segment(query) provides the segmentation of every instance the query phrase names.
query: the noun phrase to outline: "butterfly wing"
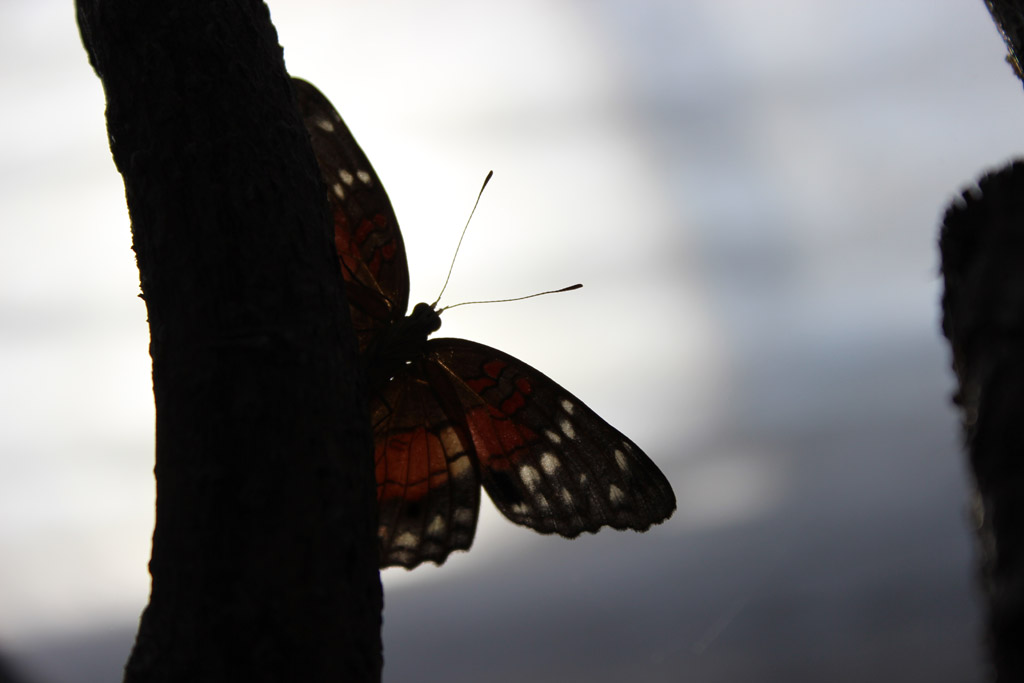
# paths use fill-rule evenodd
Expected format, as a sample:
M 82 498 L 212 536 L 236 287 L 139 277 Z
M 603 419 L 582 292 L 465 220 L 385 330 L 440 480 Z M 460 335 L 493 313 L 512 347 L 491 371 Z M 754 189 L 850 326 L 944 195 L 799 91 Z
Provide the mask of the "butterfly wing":
M 667 480 L 649 458 L 633 443 L 558 384 L 525 363 L 487 346 L 459 339 L 430 340 L 395 370 L 389 369 L 379 392 L 370 398 L 375 444 L 381 566 L 413 567 L 426 560 L 442 564 L 452 551 L 471 547 L 477 521 L 481 482 L 500 510 L 511 520 L 539 531 L 572 537 L 604 526 L 642 530 L 669 517 L 676 503 Z M 393 339 L 408 305 L 409 280 L 403 241 L 390 202 L 373 168 L 330 102 L 310 83 L 293 78 L 297 100 L 326 185 L 335 227 L 335 242 L 361 352 L 366 352 L 374 340 Z
M 443 338 L 427 341 L 425 355 L 405 366 L 373 401 L 372 410 L 376 448 L 381 566 L 413 567 L 427 560 L 441 565 L 452 551 L 469 549 L 475 533 L 481 482 L 499 510 L 510 520 L 543 533 L 555 533 L 571 538 L 606 526 L 642 531 L 668 518 L 677 506 L 669 481 L 640 448 L 565 389 L 533 367 L 496 349 L 463 339 Z
M 375 439 L 375 453 L 379 522 L 380 567 L 401 566 L 411 569 L 425 560 L 441 564 L 453 550 L 467 550 L 472 542 L 477 522 L 480 494 L 479 476 L 471 439 L 462 420 L 450 417 L 460 406 L 450 379 L 436 365 L 421 359 L 405 367 L 371 401 L 371 415 Z
M 674 494 L 665 476 L 637 445 L 605 421 L 585 404 L 547 376 L 518 359 L 490 347 L 462 339 L 444 338 L 427 341 L 427 359 L 442 371 L 461 406 L 460 415 L 476 456 L 481 482 L 500 511 L 512 521 L 543 533 L 555 533 L 572 538 L 585 531 L 596 532 L 601 526 L 642 531 L 668 518 L 676 507 Z
M 330 102 L 315 86 L 301 79 L 293 78 L 297 101 L 326 185 L 335 228 L 335 240 L 353 323 L 357 333 L 361 351 L 365 349 L 378 330 L 403 317 L 408 304 L 409 278 L 403 240 L 391 205 L 383 186 L 367 158 Z

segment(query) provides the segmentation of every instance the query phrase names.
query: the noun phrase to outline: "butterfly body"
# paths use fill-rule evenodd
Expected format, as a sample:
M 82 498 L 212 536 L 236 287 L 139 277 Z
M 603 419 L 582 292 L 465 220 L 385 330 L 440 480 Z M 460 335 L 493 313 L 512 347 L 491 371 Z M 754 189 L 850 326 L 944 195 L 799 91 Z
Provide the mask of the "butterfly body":
M 404 368 L 406 364 L 422 356 L 427 343 L 428 336 L 439 329 L 441 325 L 440 315 L 432 305 L 421 303 L 415 306 L 411 314 L 381 329 L 370 343 L 363 355 L 368 374 L 367 380 L 371 395 L 379 393 L 386 383 Z
M 330 103 L 312 84 L 293 78 L 299 105 L 327 188 L 334 219 L 336 247 L 366 374 L 375 450 L 381 566 L 415 567 L 426 560 L 441 564 L 453 550 L 469 549 L 476 531 L 481 485 L 507 519 L 543 533 L 555 533 L 571 538 L 604 526 L 642 531 L 668 518 L 676 507 L 670 483 L 642 450 L 556 382 L 517 358 L 482 344 L 458 338 L 427 338 L 441 326 L 440 313 L 431 305 L 418 303 L 408 317 L 408 272 L 401 234 L 388 199 L 371 165 Z

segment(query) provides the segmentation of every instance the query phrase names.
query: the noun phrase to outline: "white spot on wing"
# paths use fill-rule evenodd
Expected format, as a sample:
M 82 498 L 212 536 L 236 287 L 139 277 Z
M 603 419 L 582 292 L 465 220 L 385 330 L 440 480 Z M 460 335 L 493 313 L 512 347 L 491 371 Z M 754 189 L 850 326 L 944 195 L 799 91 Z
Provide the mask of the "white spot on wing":
M 361 182 L 366 185 L 371 185 L 371 177 L 369 173 L 364 170 L 359 170 L 356 175 Z
M 472 472 L 471 462 L 468 456 L 464 454 L 458 458 L 448 463 L 448 468 L 450 475 L 454 478 L 461 478 L 470 475 Z
M 573 498 L 571 494 L 567 489 L 563 487 L 560 493 L 563 503 L 567 506 L 573 505 Z
M 474 520 L 475 516 L 472 509 L 468 508 L 458 508 L 453 515 L 453 520 L 456 524 L 465 525 L 471 524 Z
M 439 432 L 438 436 L 448 461 L 447 466 L 451 477 L 459 478 L 471 474 L 472 469 L 470 460 L 464 449 L 463 444 L 457 432 L 452 427 L 446 427 Z
M 408 531 L 405 531 L 398 536 L 393 543 L 394 546 L 400 548 L 414 548 L 418 545 L 419 541 L 418 537 L 414 534 Z
M 620 470 L 624 471 L 628 470 L 628 462 L 625 456 L 621 450 L 617 449 L 614 452 L 614 456 L 617 464 Z
M 576 434 L 572 425 L 567 418 L 560 421 L 559 426 L 566 437 L 570 439 L 574 439 Z
M 440 515 L 436 515 L 432 520 L 427 529 L 426 532 L 428 536 L 443 536 L 446 529 L 446 525 L 444 520 Z
M 537 494 L 536 499 L 537 507 L 543 512 L 550 512 L 550 506 L 545 496 L 541 494 Z
M 444 428 L 438 433 L 438 437 L 444 450 L 447 455 L 454 455 L 459 453 L 462 449 L 462 445 L 458 435 L 452 427 L 449 426 Z
M 403 564 L 411 564 L 415 559 L 415 554 L 409 550 L 392 548 L 390 554 L 389 553 L 390 558 L 396 562 Z
M 620 488 L 613 484 L 608 487 L 609 489 L 608 494 L 610 502 L 617 505 L 623 502 L 625 497 L 623 492 Z
M 339 169 L 338 173 L 339 177 L 345 185 L 352 186 L 354 179 L 351 173 L 344 169 Z
M 535 490 L 540 480 L 540 476 L 536 469 L 529 465 L 525 465 L 520 468 L 520 477 L 523 482 L 531 492 Z
M 579 482 L 581 486 L 585 486 L 587 483 L 588 479 L 586 474 L 585 473 L 581 473 L 579 477 Z
M 518 502 L 514 503 L 510 506 L 510 511 L 514 514 L 518 515 L 522 515 L 526 514 L 529 510 L 528 506 L 522 503 Z
M 556 456 L 550 453 L 545 452 L 541 457 L 541 464 L 542 468 L 547 475 L 553 475 L 560 465 L 560 462 Z
M 329 133 L 334 131 L 334 126 L 332 122 L 325 118 L 321 118 L 316 121 L 316 125 L 321 129 Z
M 567 413 L 571 415 L 574 411 L 575 407 L 573 403 L 567 399 L 561 399 L 561 406 Z
M 550 442 L 556 445 L 560 444 L 562 438 L 557 433 L 551 430 L 545 430 L 545 435 Z
M 331 186 L 334 193 L 339 199 L 344 200 L 345 198 L 345 194 L 344 189 L 340 183 L 335 183 Z

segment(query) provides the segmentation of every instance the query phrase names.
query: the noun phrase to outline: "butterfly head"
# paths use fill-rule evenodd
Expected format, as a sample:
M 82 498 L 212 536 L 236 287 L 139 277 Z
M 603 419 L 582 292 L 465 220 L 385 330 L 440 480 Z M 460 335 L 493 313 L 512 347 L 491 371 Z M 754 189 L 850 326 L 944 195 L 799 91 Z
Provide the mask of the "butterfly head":
M 418 303 L 406 319 L 411 328 L 421 331 L 428 335 L 438 330 L 441 326 L 440 311 L 436 310 L 435 306 L 425 303 Z

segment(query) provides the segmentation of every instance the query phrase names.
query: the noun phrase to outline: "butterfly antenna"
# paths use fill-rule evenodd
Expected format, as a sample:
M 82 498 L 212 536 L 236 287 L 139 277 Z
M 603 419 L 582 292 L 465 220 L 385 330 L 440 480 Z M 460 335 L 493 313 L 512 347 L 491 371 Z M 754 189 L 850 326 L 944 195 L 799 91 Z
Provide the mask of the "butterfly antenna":
M 432 309 L 436 306 L 444 292 L 450 279 L 458 253 L 469 225 L 481 198 L 482 194 L 488 183 L 493 175 L 493 170 L 488 172 L 484 181 L 462 232 L 452 259 L 448 273 L 442 289 L 434 303 L 432 305 Z
M 518 301 L 550 294 L 566 292 L 578 289 L 584 286 L 580 283 L 558 289 L 546 291 L 518 297 L 505 299 L 463 302 L 442 308 L 438 313 L 460 306 L 475 304 L 492 303 L 498 303 Z

